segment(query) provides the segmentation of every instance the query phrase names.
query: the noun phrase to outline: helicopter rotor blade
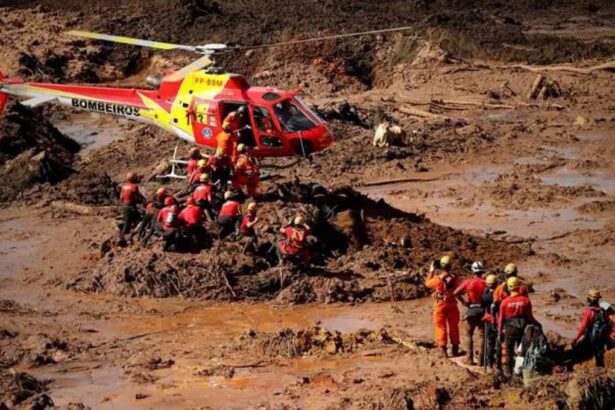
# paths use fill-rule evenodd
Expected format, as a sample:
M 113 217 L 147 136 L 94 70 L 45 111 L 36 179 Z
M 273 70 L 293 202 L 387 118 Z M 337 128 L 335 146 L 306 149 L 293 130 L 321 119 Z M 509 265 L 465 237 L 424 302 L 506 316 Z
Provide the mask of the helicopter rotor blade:
M 74 30 L 72 31 L 68 31 L 66 34 L 79 37 L 125 44 L 164 50 L 185 50 L 195 52 L 200 52 L 198 48 L 194 46 L 176 44 L 153 41 L 121 36 L 110 35 L 106 34 Z
M 171 81 L 179 79 L 192 72 L 197 71 L 212 64 L 212 60 L 208 56 L 204 56 L 179 70 L 174 72 L 166 78 Z

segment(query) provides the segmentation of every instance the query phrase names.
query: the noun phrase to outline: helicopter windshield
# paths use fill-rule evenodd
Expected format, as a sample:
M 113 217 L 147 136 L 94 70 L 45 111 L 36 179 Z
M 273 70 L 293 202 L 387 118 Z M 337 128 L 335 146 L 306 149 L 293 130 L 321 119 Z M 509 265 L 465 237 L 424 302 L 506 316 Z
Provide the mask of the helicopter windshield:
M 317 126 L 302 110 L 299 106 L 295 104 L 292 100 L 286 99 L 274 105 L 274 111 L 281 125 L 286 132 L 295 132 L 306 131 Z

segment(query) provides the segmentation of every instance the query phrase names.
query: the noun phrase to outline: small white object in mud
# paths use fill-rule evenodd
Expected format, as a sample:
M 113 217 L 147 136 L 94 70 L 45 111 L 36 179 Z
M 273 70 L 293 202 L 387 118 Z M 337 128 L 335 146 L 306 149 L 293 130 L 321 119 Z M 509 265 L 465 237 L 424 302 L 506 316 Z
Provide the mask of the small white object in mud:
M 388 122 L 384 121 L 377 126 L 375 132 L 373 140 L 373 145 L 379 147 L 387 147 L 391 145 L 401 145 L 405 136 L 405 131 L 401 129 L 398 125 L 392 125 Z

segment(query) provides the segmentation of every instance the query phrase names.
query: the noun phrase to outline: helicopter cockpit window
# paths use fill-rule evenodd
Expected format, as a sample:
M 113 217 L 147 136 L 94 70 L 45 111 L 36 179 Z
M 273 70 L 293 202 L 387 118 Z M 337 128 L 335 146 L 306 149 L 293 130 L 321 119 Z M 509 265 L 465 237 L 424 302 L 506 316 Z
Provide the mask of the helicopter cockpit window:
M 254 107 L 253 112 L 254 120 L 256 124 L 257 129 L 262 132 L 269 133 L 273 132 L 274 128 L 270 113 L 268 109 L 263 107 Z
M 274 110 L 277 117 L 284 130 L 288 132 L 294 132 L 305 131 L 316 127 L 316 125 L 299 107 L 289 100 L 284 100 L 274 105 Z

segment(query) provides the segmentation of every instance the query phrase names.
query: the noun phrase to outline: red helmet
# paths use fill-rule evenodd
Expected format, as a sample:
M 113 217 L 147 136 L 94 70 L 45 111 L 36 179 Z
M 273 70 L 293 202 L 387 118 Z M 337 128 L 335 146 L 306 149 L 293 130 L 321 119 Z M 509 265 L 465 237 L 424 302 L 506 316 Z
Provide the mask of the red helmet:
M 165 198 L 164 203 L 165 206 L 171 206 L 176 204 L 176 201 L 174 197 L 173 196 L 169 196 Z
M 137 174 L 134 172 L 128 172 L 126 175 L 126 180 L 129 182 L 136 182 L 137 178 Z
M 196 203 L 195 199 L 192 197 L 188 197 L 186 201 L 186 205 L 195 205 Z

